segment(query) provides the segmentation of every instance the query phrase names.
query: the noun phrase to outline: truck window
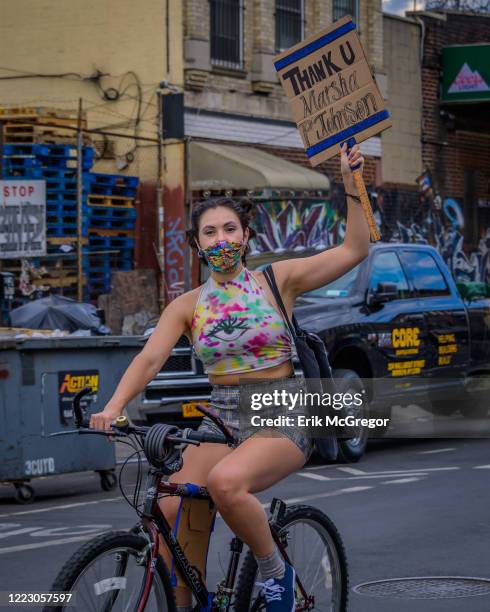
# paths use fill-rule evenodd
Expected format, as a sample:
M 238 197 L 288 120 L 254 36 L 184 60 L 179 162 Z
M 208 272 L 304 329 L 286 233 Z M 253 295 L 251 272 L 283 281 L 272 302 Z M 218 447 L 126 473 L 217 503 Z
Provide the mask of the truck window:
M 433 256 L 427 252 L 403 250 L 402 253 L 402 259 L 413 281 L 414 287 L 419 296 L 425 297 L 428 296 L 449 295 L 450 291 L 444 278 Z
M 397 285 L 399 299 L 405 299 L 411 297 L 408 282 L 397 255 L 392 251 L 376 253 L 374 256 L 371 270 L 369 288 L 376 291 L 379 282 L 391 282 Z
M 343 297 L 347 297 L 353 290 L 358 273 L 360 265 L 359 264 L 337 279 L 326 285 L 303 294 L 309 297 L 325 297 L 330 298 Z

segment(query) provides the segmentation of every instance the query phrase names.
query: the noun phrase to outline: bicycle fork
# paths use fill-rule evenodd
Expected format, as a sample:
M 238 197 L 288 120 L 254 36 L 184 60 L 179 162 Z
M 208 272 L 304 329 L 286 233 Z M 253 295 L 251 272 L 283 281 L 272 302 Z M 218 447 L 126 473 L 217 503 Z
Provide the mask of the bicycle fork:
M 226 579 L 217 586 L 217 590 L 214 597 L 213 608 L 222 612 L 228 612 L 232 597 L 240 558 L 243 548 L 243 543 L 239 538 L 235 537 L 230 541 L 230 550 L 231 554 Z

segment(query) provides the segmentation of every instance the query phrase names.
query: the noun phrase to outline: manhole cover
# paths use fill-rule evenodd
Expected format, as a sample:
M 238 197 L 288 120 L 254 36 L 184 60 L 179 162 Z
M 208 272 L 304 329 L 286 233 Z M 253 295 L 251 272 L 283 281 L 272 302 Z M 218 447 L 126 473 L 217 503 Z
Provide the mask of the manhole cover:
M 434 599 L 459 598 L 490 595 L 490 579 L 466 577 L 436 577 L 424 577 L 402 578 L 368 582 L 354 586 L 353 591 L 362 595 L 383 598 L 416 599 Z

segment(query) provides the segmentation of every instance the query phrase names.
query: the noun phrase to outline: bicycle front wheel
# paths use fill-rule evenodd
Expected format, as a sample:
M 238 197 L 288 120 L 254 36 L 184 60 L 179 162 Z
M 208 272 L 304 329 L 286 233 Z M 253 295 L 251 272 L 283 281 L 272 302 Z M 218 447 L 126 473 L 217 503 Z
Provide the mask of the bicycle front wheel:
M 73 593 L 73 603 L 69 608 L 70 612 L 80 611 L 87 612 L 111 612 L 136 611 L 149 569 L 148 541 L 143 537 L 127 532 L 120 531 L 103 534 L 88 542 L 76 552 L 72 556 L 64 565 L 51 587 L 51 591 L 64 591 Z M 160 556 L 156 564 L 151 591 L 144 612 L 175 612 L 175 602 L 172 588 L 166 568 Z M 62 610 L 63 606 L 46 606 L 43 612 L 51 612 Z
M 344 546 L 336 527 L 326 515 L 314 507 L 300 505 L 289 507 L 277 529 L 285 544 L 287 553 L 306 592 L 306 599 L 296 583 L 296 611 L 346 612 L 347 608 L 348 586 L 348 570 Z M 265 603 L 260 594 L 260 587 L 255 586 L 256 581 L 261 579 L 257 571 L 257 564 L 253 553 L 249 550 L 243 563 L 238 582 L 235 604 L 235 612 L 242 612 L 265 610 Z

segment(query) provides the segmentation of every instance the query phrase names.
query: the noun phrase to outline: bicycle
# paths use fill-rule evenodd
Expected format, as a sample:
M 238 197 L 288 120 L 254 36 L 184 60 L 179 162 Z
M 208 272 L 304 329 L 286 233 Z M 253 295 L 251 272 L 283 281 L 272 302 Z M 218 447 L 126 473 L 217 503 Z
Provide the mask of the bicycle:
M 190 563 L 157 502 L 160 496 L 168 495 L 212 501 L 206 488 L 189 483 L 179 484 L 165 481 L 165 477 L 182 468 L 182 450 L 185 445 L 207 442 L 234 444 L 234 438 L 222 421 L 204 407 L 199 408 L 216 423 L 222 434 L 197 431 L 166 424 L 158 424 L 148 427 L 131 425 L 125 416 L 118 417 L 109 431 L 89 429 L 79 402 L 91 390 L 85 388 L 75 396 L 73 404 L 77 432 L 111 436 L 115 438 L 132 438 L 139 458 L 143 452 L 148 462 L 146 493 L 143 507 L 137 503 L 142 479 L 141 461 L 139 461 L 136 486 L 132 504 L 122 488 L 122 475 L 126 463 L 122 466 L 119 476 L 120 489 L 127 502 L 135 508 L 141 520 L 129 531 L 113 531 L 97 536 L 74 553 L 62 568 L 51 587 L 52 591 L 73 592 L 75 603 L 85 612 L 92 610 L 99 612 L 120 611 L 176 611 L 169 571 L 159 555 L 159 532 L 163 538 L 185 583 L 191 590 L 196 602 L 193 611 L 245 612 L 263 610 L 265 602 L 260 589 L 256 587 L 257 564 L 251 550 L 246 553 L 235 585 L 244 542 L 234 536 L 230 543 L 230 558 L 225 578 L 218 583 L 215 591 L 209 592 L 200 571 Z M 296 612 L 319 610 L 331 612 L 345 612 L 347 608 L 348 576 L 345 550 L 337 528 L 326 515 L 314 507 L 303 505 L 288 506 L 276 497 L 271 503 L 270 528 L 275 542 L 284 559 L 296 568 Z M 63 606 L 47 607 L 43 611 L 61 610 Z

